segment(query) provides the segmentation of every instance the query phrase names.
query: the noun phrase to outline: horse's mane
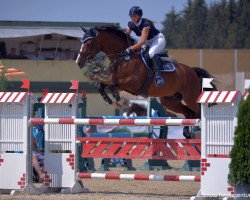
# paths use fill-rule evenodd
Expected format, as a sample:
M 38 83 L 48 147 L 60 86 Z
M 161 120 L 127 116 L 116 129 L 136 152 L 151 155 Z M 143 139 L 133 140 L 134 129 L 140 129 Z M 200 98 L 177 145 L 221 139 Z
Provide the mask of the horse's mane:
M 127 42 L 127 37 L 129 37 L 131 43 L 132 42 L 133 44 L 137 41 L 129 35 L 126 34 L 120 27 L 112 25 L 108 25 L 110 26 L 105 26 L 95 27 L 94 29 L 98 31 L 98 30 L 103 31 L 103 30 L 113 34 L 120 37 L 123 41 Z

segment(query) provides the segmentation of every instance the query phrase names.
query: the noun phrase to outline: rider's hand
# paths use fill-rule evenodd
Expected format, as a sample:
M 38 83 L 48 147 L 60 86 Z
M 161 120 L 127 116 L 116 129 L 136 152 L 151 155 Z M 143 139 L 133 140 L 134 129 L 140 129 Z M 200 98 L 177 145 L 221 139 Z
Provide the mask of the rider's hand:
M 130 47 L 129 47 L 125 50 L 126 54 L 130 55 L 131 51 L 132 51 Z
M 127 27 L 127 28 L 124 29 L 124 32 L 129 35 L 130 33 L 131 35 L 131 29 Z
M 129 60 L 130 58 L 130 54 L 132 51 L 132 49 L 130 47 L 128 48 L 126 50 L 125 49 L 123 53 L 122 51 L 122 54 L 125 59 L 125 60 Z

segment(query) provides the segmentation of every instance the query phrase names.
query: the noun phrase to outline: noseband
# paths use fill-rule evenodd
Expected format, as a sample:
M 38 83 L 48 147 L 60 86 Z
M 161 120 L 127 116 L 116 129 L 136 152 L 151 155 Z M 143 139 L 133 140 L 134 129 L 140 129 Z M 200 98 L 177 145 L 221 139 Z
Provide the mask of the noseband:
M 88 40 L 94 40 L 94 42 L 93 42 L 91 47 L 88 51 L 85 58 L 83 60 L 84 64 L 86 61 L 90 61 L 94 59 L 95 58 L 91 55 L 93 51 L 96 46 L 97 42 L 96 43 L 97 39 L 96 37 L 90 37 L 88 38 L 87 38 L 83 41 L 81 42 L 83 43 Z M 80 51 L 79 52 L 80 55 L 84 55 L 84 52 Z

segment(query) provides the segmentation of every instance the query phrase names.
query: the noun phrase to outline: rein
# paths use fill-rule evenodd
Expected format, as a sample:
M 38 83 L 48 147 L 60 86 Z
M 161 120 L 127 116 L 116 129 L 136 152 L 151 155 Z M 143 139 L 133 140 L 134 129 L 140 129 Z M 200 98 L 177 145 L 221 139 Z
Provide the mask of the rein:
M 100 66 L 100 62 L 103 66 L 103 64 L 106 58 L 110 56 L 119 55 L 118 59 L 115 59 L 110 65 L 112 71 L 118 63 L 120 63 L 126 59 L 123 58 L 123 54 L 122 52 L 110 54 L 107 54 L 93 57 L 91 56 L 92 52 L 96 46 L 97 45 L 96 40 L 97 42 L 96 37 L 92 37 L 94 38 L 90 38 L 94 40 L 94 42 L 93 42 L 91 47 L 87 53 L 85 58 L 84 61 L 85 63 L 86 61 L 89 62 L 91 64 L 95 65 Z M 85 54 L 81 51 L 79 51 L 79 54 L 81 55 Z M 128 41 L 129 43 L 129 40 Z
M 94 40 L 94 42 L 93 42 L 91 47 L 87 53 L 85 58 L 84 61 L 84 62 L 88 61 L 92 59 L 92 55 L 91 57 L 92 52 L 96 46 L 96 37 L 92 37 L 94 38 L 90 38 Z M 83 55 L 85 54 L 81 51 L 77 52 L 81 55 Z
M 90 50 L 89 50 L 85 59 L 83 60 L 86 61 L 87 61 L 91 63 L 94 61 L 95 63 L 95 59 L 99 59 L 98 55 L 96 58 L 92 58 L 91 54 L 94 49 L 95 46 L 96 48 L 97 35 L 88 39 L 94 39 L 94 41 L 92 45 Z M 123 52 L 118 52 L 120 53 L 107 54 L 106 56 L 102 56 L 105 57 L 102 59 L 106 59 L 104 58 L 115 55 L 120 55 L 118 59 L 120 62 L 121 58 L 120 59 L 121 55 L 123 58 Z M 126 36 L 128 47 L 132 46 L 131 45 L 130 39 L 128 34 L 126 32 Z M 79 52 L 80 55 L 84 53 L 80 51 Z M 116 62 L 116 61 L 117 60 L 113 61 Z
M 97 35 L 89 38 L 88 39 L 94 40 L 91 47 L 88 51 L 84 60 L 84 62 L 87 62 L 93 65 L 96 65 L 102 68 L 101 65 L 102 67 L 104 63 L 106 58 L 110 56 L 120 55 L 118 57 L 118 58 L 111 62 L 109 67 L 112 73 L 114 71 L 117 65 L 127 60 L 124 57 L 124 56 L 123 52 L 115 53 L 111 54 L 107 54 L 93 57 L 91 55 L 93 51 L 97 45 Z M 131 46 L 131 42 L 128 34 L 126 32 L 127 43 L 129 48 Z M 79 54 L 81 55 L 85 54 L 81 51 L 79 51 Z M 86 38 L 85 42 L 87 40 Z M 84 42 L 83 40 L 82 42 Z
M 127 40 L 128 46 L 129 47 L 131 47 L 130 39 L 128 34 L 126 33 Z
M 88 39 L 94 40 L 93 41 L 91 48 L 88 51 L 84 60 L 84 62 L 87 62 L 98 67 L 103 71 L 104 67 L 103 69 L 104 63 L 106 58 L 112 56 L 117 56 L 118 54 L 118 58 L 111 61 L 109 67 L 109 72 L 112 73 L 116 73 L 117 67 L 117 66 L 125 61 L 129 61 L 125 59 L 123 51 L 121 52 L 114 53 L 110 54 L 100 55 L 92 56 L 93 49 L 94 50 L 97 46 L 97 37 L 95 36 Z M 152 81 L 152 73 L 149 72 L 142 83 L 141 87 L 135 92 L 132 93 L 135 95 L 142 95 L 147 96 L 147 89 L 151 83 Z M 129 48 L 131 45 L 131 41 L 128 34 L 126 34 L 127 38 L 127 43 Z M 79 54 L 81 55 L 85 54 L 84 53 L 80 51 Z M 135 53 L 139 51 L 136 51 L 132 53 Z

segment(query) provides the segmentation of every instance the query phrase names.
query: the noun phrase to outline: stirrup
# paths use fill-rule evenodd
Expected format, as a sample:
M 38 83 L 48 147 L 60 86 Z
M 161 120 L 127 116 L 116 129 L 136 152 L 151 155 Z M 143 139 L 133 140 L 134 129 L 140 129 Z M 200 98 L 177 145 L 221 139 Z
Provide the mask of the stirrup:
M 164 84 L 164 80 L 159 74 L 157 77 L 156 75 L 155 81 L 155 85 L 158 86 L 162 86 Z

